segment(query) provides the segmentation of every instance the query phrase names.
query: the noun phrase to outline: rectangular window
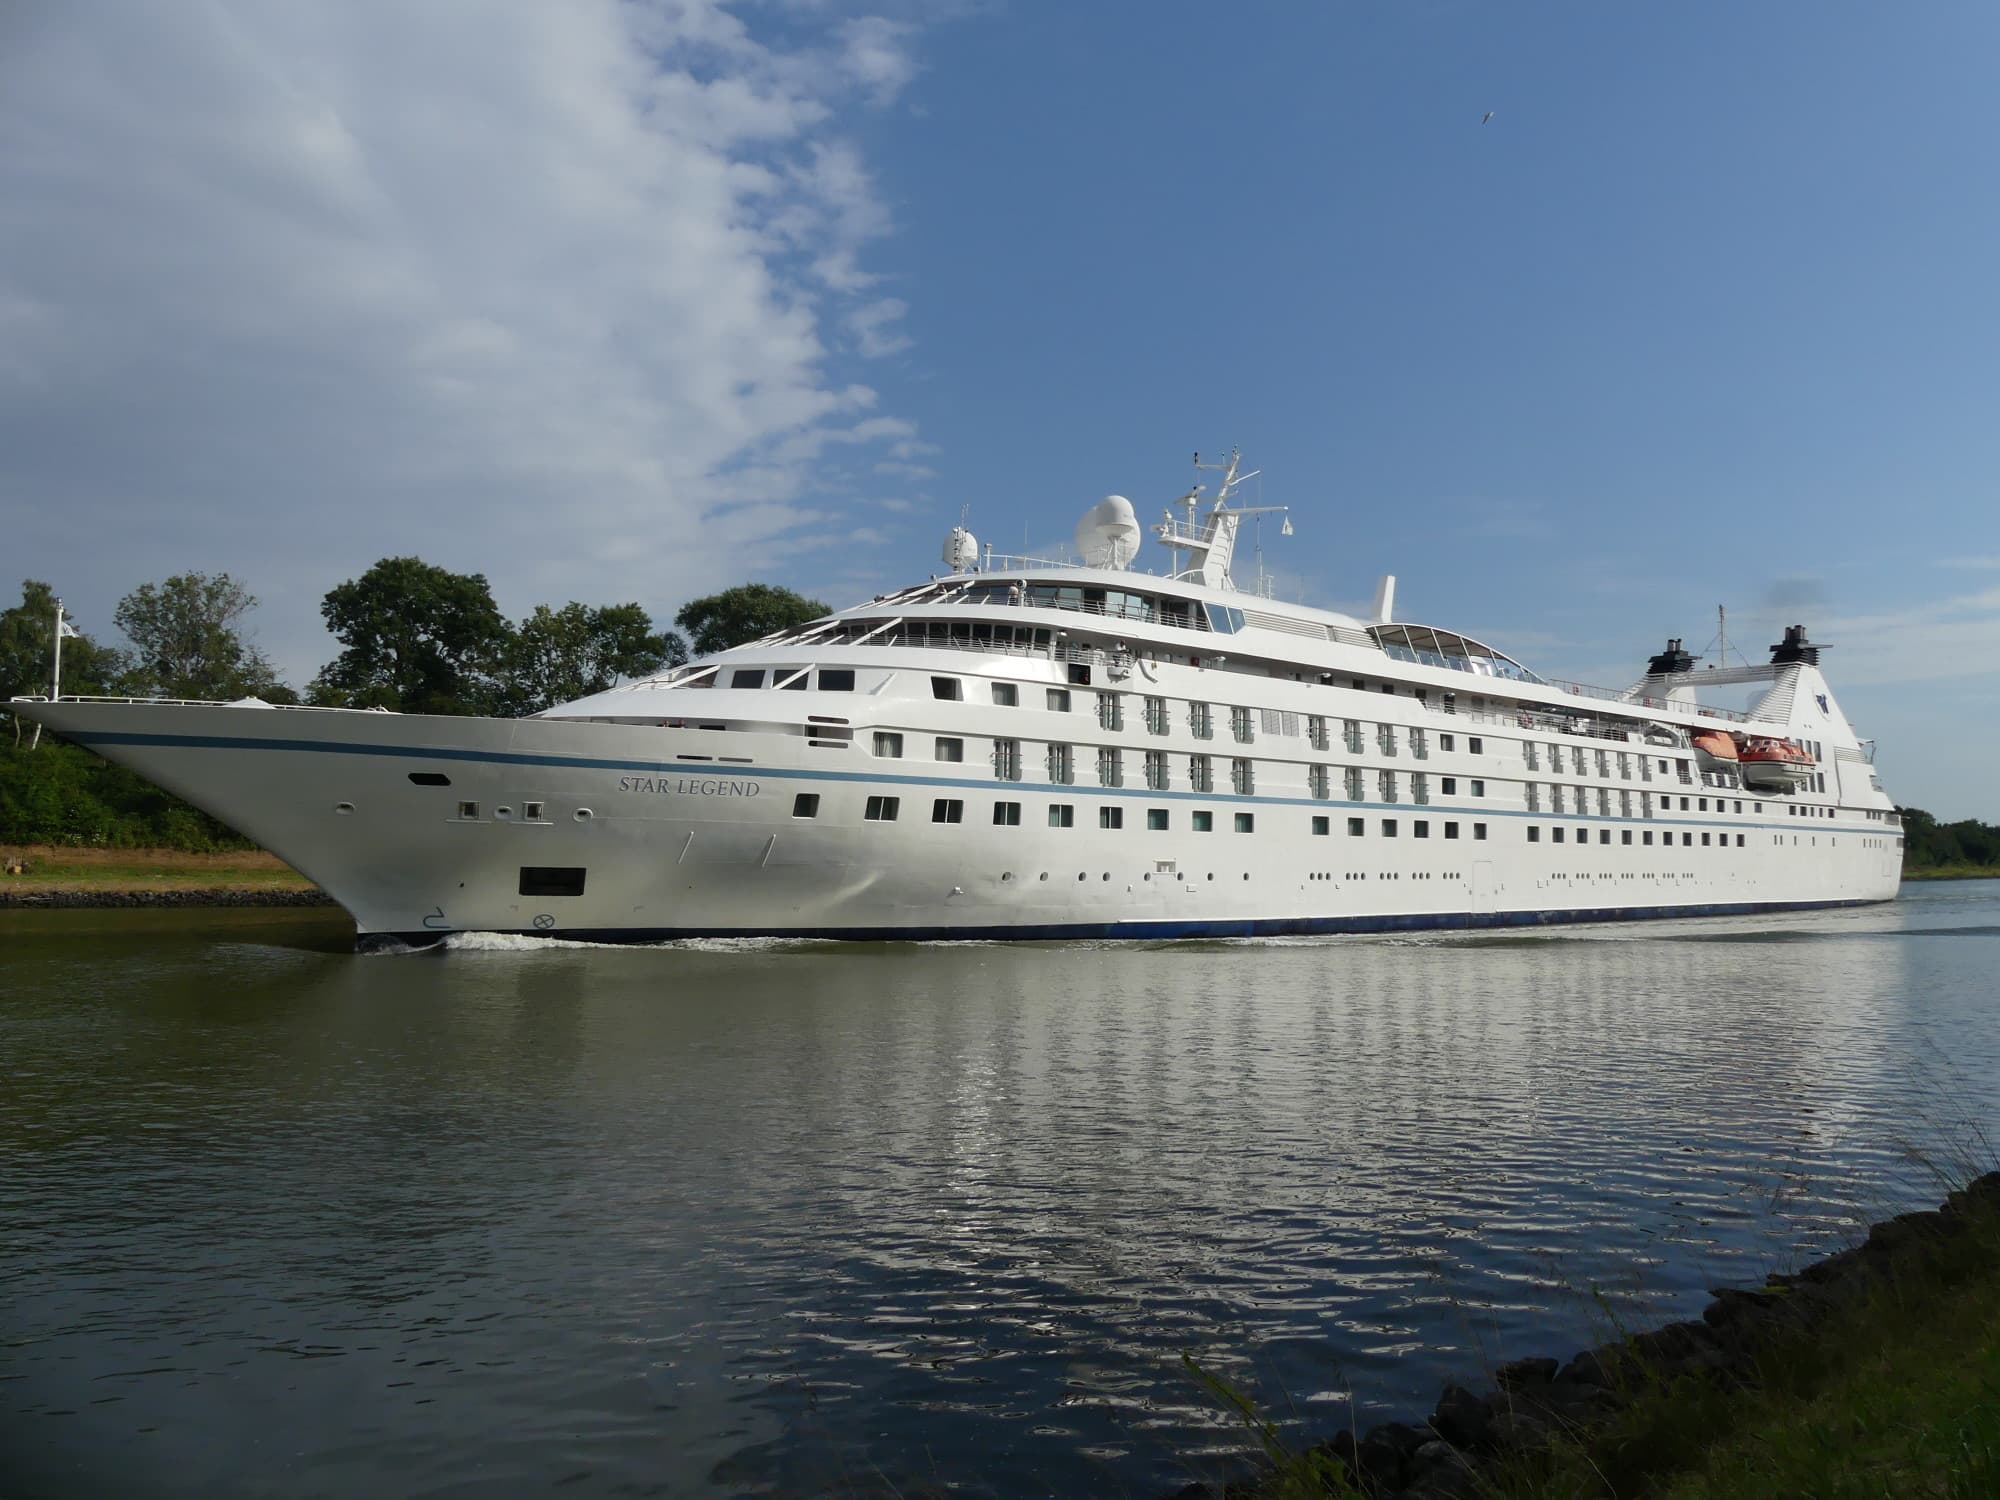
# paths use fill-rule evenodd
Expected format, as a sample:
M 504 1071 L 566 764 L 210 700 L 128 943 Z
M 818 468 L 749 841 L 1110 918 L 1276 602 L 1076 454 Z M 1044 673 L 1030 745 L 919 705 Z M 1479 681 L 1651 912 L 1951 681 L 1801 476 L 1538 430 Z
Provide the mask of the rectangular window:
M 1711 836 L 1709 832 L 1704 831 L 1701 835 L 1701 845 L 1708 848 L 1711 844 Z
M 1420 839 L 1428 839 L 1430 826 L 1428 820 L 1416 820 L 1413 824 L 1413 837 Z
M 1251 711 L 1248 707 L 1234 706 L 1230 709 L 1231 728 L 1233 737 L 1237 743 L 1251 743 L 1255 737 Z
M 1170 810 L 1156 808 L 1147 810 L 1147 830 L 1152 831 L 1167 831 L 1170 827 Z
M 1309 742 L 1315 750 L 1326 751 L 1330 745 L 1327 722 L 1323 715 L 1309 715 L 1307 719 Z
M 730 682 L 731 688 L 746 689 L 757 689 L 763 686 L 765 674 L 762 669 L 737 669 L 732 672 Z
M 1072 684 L 1079 685 L 1088 685 L 1092 680 L 1092 669 L 1089 665 L 1071 662 L 1066 669 L 1067 680 Z
M 1745 836 L 1739 833 L 1735 837 L 1737 847 L 1744 847 L 1745 841 Z
M 892 796 L 878 796 L 867 797 L 864 815 L 865 820 L 874 821 L 893 821 L 897 819 L 899 808 L 899 798 Z
M 1021 758 L 1019 741 L 1012 739 L 996 739 L 993 746 L 992 763 L 995 778 L 1005 781 L 1017 781 L 1021 779 Z
M 1017 801 L 996 801 L 993 806 L 993 823 L 997 826 L 1019 826 L 1021 819 L 1021 804 Z
M 1455 822 L 1446 822 L 1443 826 L 1443 837 L 1448 840 L 1455 840 L 1459 838 L 1459 824 Z
M 1561 843 L 1565 841 L 1565 828 L 1558 826 L 1551 829 L 1552 842 Z
M 1652 830 L 1644 830 L 1642 833 L 1642 845 L 1649 846 L 1653 844 L 1654 840 L 1654 836 Z
M 1066 804 L 1050 804 L 1047 818 L 1048 826 L 1055 828 L 1071 828 L 1074 822 L 1074 806 Z
M 1066 712 L 1070 711 L 1070 694 L 1067 688 L 1048 688 L 1046 692 L 1046 706 L 1049 711 Z
M 962 739 L 954 737 L 936 737 L 934 759 L 941 762 L 960 763 L 964 758 L 964 743 Z
M 1330 796 L 1329 775 L 1329 768 L 1323 765 L 1311 765 L 1308 770 L 1308 786 L 1310 795 L 1316 800 L 1325 800 Z
M 1254 795 L 1254 762 L 1244 758 L 1231 758 L 1231 778 L 1232 790 L 1239 795 Z
M 457 804 L 457 817 L 461 820 L 477 820 L 480 815 L 480 804 L 475 801 L 462 801 Z
M 961 680 L 955 677 L 933 676 L 931 682 L 934 699 L 948 701 L 962 701 L 963 693 Z
M 1475 755 L 1483 754 L 1483 739 L 1479 737 L 1468 737 L 1468 753 Z
M 1384 837 L 1397 837 L 1397 819 L 1386 818 L 1381 820 L 1381 832 Z
M 1457 779 L 1453 777 L 1441 777 L 1441 795 L 1449 797 L 1457 794 Z
M 991 696 L 994 705 L 1011 707 L 1018 706 L 1018 689 L 1015 683 L 991 683 Z
M 1350 837 L 1362 837 L 1365 832 L 1365 819 L 1357 817 L 1349 817 L 1347 821 L 1347 832 Z
M 1100 747 L 1097 752 L 1097 772 L 1099 784 L 1108 787 L 1123 786 L 1122 753 L 1120 749 L 1113 747 Z
M 1483 798 L 1486 794 L 1486 784 L 1484 780 L 1475 778 L 1470 780 L 1470 796 L 1477 798 Z
M 1169 733 L 1167 699 L 1148 695 L 1144 700 L 1145 721 L 1148 732 L 1157 735 L 1163 735 Z
M 1600 845 L 1608 845 L 1610 842 L 1610 829 L 1600 829 L 1598 832 L 1598 841 Z
M 1113 830 L 1122 828 L 1122 808 L 1115 806 L 1101 806 L 1099 810 L 1099 828 Z
M 1249 833 L 1254 832 L 1254 814 L 1238 812 L 1234 816 L 1234 831 L 1238 833 Z
M 580 897 L 585 891 L 586 869 L 578 867 L 519 867 L 518 894 L 525 896 L 547 896 Z
M 873 737 L 874 755 L 883 758 L 900 758 L 903 754 L 903 735 L 896 732 L 876 731 Z
M 1205 740 L 1212 738 L 1212 710 L 1210 704 L 1203 702 L 1192 702 L 1188 705 L 1189 711 L 1189 726 L 1192 737 Z
M 1692 832 L 1683 832 L 1681 836 L 1681 840 L 1683 847 L 1692 847 Z
M 1539 827 L 1530 825 L 1526 830 L 1527 836 L 1527 841 L 1533 843 L 1540 841 L 1540 831 Z
M 1047 747 L 1046 762 L 1047 780 L 1061 785 L 1072 784 L 1074 777 L 1072 747 L 1066 744 L 1051 744 Z
M 1323 815 L 1316 815 L 1311 818 L 1311 833 L 1315 836 L 1326 836 L 1330 834 L 1330 818 Z
M 1633 841 L 1632 831 L 1629 829 L 1621 830 L 1621 845 L 1630 846 Z
M 1451 733 L 1440 733 L 1439 738 L 1440 749 L 1445 752 L 1451 752 L 1455 750 L 1455 735 Z
M 934 799 L 932 821 L 936 823 L 958 824 L 963 822 L 963 801 L 959 799 L 941 799 Z
M 821 669 L 817 675 L 817 686 L 822 691 L 853 692 L 855 687 L 855 673 L 853 669 Z
M 1207 793 L 1213 790 L 1211 757 L 1206 754 L 1191 754 L 1189 758 L 1190 786 L 1195 792 Z
M 1170 779 L 1168 753 L 1160 750 L 1147 750 L 1144 755 L 1144 769 L 1145 783 L 1148 789 L 1163 791 L 1169 789 Z
M 1473 835 L 1475 841 L 1481 841 L 1487 839 L 1487 825 L 1483 823 L 1475 823 L 1473 826 Z
M 1196 810 L 1191 814 L 1192 826 L 1193 831 L 1203 833 L 1212 831 L 1213 826 L 1212 813 L 1205 810 Z
M 819 808 L 820 794 L 808 793 L 800 793 L 795 795 L 792 813 L 793 818 L 815 819 Z
M 1097 697 L 1097 715 L 1099 724 L 1102 729 L 1113 732 L 1122 731 L 1123 721 L 1122 694 L 1115 692 L 1098 692 Z

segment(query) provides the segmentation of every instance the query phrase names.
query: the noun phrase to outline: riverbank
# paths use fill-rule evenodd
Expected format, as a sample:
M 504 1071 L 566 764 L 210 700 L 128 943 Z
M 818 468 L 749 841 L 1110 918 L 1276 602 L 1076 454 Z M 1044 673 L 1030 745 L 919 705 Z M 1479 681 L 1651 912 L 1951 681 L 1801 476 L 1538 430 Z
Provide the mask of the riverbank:
M 1305 1496 L 1482 1497 L 1486 1500 L 1583 1500 L 1641 1495 L 1686 1500 L 1745 1500 L 1769 1496 L 2000 1495 L 2000 1171 L 1951 1193 L 1939 1210 L 1904 1215 L 1873 1226 L 1863 1243 L 1751 1289 L 1718 1289 L 1701 1318 L 1610 1341 L 1567 1361 L 1530 1357 L 1499 1366 L 1487 1394 L 1449 1386 L 1425 1422 L 1385 1424 L 1293 1454 L 1276 1449 L 1272 1433 L 1221 1387 L 1212 1387 L 1245 1415 L 1274 1460 L 1270 1473 L 1220 1490 L 1232 1500 L 1291 1500 Z M 1187 1500 L 1219 1492 L 1199 1484 L 1181 1492 Z
M 45 846 L 0 847 L 0 906 L 37 907 L 102 907 L 280 905 L 326 905 L 330 900 L 308 880 L 268 852 L 257 850 L 204 854 L 145 849 L 75 849 Z
M 1901 878 L 1905 881 L 1920 881 L 2000 878 L 2000 866 L 1960 864 L 1906 869 Z

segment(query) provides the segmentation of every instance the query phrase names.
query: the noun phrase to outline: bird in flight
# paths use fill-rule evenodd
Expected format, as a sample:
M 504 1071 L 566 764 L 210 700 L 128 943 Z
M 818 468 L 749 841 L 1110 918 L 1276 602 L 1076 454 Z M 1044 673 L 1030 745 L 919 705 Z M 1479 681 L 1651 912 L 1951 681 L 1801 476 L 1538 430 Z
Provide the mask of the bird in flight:
M 1487 111 L 1482 120 L 1482 125 L 1488 124 L 1494 117 L 1494 111 Z

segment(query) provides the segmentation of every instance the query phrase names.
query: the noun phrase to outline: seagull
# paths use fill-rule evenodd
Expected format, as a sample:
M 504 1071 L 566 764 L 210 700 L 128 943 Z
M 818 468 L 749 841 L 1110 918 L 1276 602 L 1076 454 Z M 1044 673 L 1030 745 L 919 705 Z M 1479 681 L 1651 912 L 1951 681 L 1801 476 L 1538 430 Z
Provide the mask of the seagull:
M 1494 111 L 1487 111 L 1482 120 L 1482 125 L 1488 124 L 1494 116 Z

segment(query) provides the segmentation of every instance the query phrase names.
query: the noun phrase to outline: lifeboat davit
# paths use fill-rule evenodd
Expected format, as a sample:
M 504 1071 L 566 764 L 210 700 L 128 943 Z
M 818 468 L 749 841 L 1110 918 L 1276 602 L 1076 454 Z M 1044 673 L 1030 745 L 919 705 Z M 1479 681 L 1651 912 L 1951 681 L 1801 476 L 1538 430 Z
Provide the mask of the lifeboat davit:
M 1738 761 L 1742 778 L 1746 785 L 1792 791 L 1807 784 L 1812 773 L 1813 759 L 1800 745 L 1787 739 L 1747 735 L 1738 749 Z
M 1726 732 L 1718 730 L 1698 730 L 1692 735 L 1691 744 L 1704 769 L 1736 769 L 1740 760 L 1736 741 Z

